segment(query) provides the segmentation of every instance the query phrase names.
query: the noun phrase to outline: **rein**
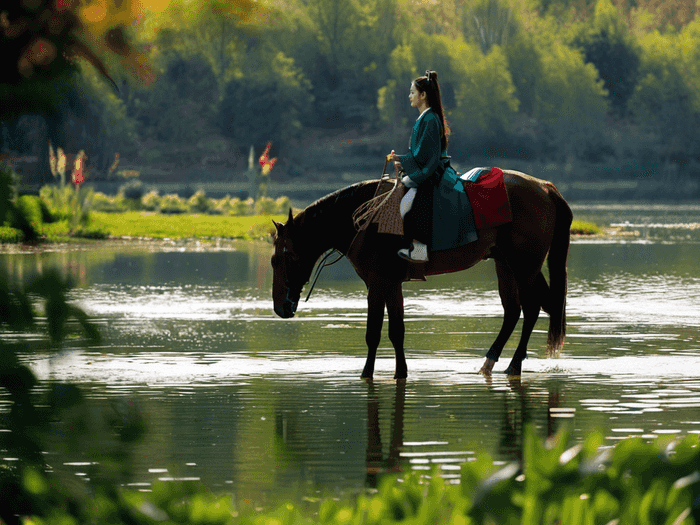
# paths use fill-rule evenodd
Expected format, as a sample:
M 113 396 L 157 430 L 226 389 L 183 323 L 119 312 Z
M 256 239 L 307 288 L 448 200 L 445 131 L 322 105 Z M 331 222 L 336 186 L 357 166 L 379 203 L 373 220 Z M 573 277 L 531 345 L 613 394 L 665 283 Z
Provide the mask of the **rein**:
M 387 202 L 393 193 L 398 188 L 400 181 L 399 173 L 396 169 L 396 174 L 394 187 L 384 194 L 377 195 L 359 207 L 353 214 L 353 222 L 357 232 L 351 243 L 351 247 L 356 241 L 360 231 L 367 227 L 377 212 L 385 202 Z M 312 283 L 305 300 L 307 302 L 323 269 L 336 263 L 346 255 L 333 247 L 324 253 L 323 257 L 316 267 L 315 274 Z M 384 179 L 387 164 L 389 163 L 389 159 L 387 155 L 382 172 L 382 179 Z M 337 256 L 333 261 L 327 262 L 328 258 L 335 254 Z
M 332 249 L 326 251 L 321 262 L 317 266 L 314 278 L 313 278 L 311 286 L 306 297 L 305 302 L 308 302 L 309 298 L 322 271 L 324 267 L 330 266 L 338 262 L 344 255 L 343 253 L 334 248 L 330 248 Z M 338 256 L 331 262 L 327 262 L 327 260 L 330 256 L 334 254 Z
M 394 181 L 394 185 L 390 190 L 385 193 L 377 195 L 357 208 L 352 217 L 355 228 L 359 232 L 368 226 L 371 222 L 375 215 L 379 210 L 391 197 L 394 192 L 399 187 L 400 179 L 398 169 Z M 387 156 L 382 173 L 382 179 L 384 179 L 386 168 L 389 161 Z M 378 192 L 381 185 L 376 188 Z

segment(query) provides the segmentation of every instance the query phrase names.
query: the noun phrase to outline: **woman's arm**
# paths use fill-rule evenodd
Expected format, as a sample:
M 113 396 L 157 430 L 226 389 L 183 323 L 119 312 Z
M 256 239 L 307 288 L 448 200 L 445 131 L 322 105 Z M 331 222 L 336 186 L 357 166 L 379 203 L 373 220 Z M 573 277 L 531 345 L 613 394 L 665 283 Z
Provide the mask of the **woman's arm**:
M 398 156 L 398 160 L 409 178 L 416 183 L 419 184 L 428 179 L 436 170 L 439 164 L 442 150 L 440 132 L 440 125 L 437 117 L 432 112 L 428 112 L 420 121 L 416 139 L 416 144 L 412 151 L 405 155 Z

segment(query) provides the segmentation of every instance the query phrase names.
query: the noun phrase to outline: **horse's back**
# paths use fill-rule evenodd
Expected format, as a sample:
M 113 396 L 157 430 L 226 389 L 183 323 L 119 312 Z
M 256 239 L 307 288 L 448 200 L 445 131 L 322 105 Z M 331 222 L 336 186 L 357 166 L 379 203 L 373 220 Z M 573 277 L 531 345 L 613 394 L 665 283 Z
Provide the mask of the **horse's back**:
M 572 217 L 570 208 L 554 184 L 549 181 L 543 180 L 515 170 L 503 170 L 504 182 L 510 203 L 513 219 L 510 228 L 512 237 L 510 241 L 513 245 L 527 246 L 530 251 L 537 244 L 546 254 L 552 241 L 555 223 L 570 225 Z

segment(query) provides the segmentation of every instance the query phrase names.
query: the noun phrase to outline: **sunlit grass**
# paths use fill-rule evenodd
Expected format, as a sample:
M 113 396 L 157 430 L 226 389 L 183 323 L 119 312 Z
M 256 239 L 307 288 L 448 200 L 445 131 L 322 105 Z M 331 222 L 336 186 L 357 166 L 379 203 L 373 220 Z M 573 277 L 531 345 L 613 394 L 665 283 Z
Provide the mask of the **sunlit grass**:
M 585 221 L 574 220 L 571 226 L 570 232 L 574 235 L 598 235 L 604 233 L 601 227 L 594 223 Z
M 258 239 L 266 236 L 274 230 L 273 220 L 284 222 L 285 215 L 223 216 L 196 214 L 166 215 L 157 213 L 132 211 L 124 213 L 113 214 L 96 212 L 90 215 L 93 227 L 106 230 L 113 237 L 187 238 L 217 238 Z
M 131 211 L 122 213 L 91 212 L 90 224 L 79 231 L 77 237 L 97 239 L 111 237 L 123 238 L 186 239 L 209 239 L 213 238 L 251 240 L 267 238 L 274 228 L 272 221 L 285 222 L 287 215 L 228 216 L 201 214 L 183 214 L 171 215 L 154 212 Z M 71 233 L 71 227 L 68 221 L 41 225 L 42 233 L 49 242 L 66 241 L 77 236 Z M 570 232 L 575 235 L 598 235 L 603 233 L 603 229 L 594 223 L 574 220 Z
M 288 218 L 284 215 L 226 216 L 199 214 L 187 214 L 171 215 L 149 212 L 132 211 L 120 213 L 91 212 L 90 217 L 90 224 L 79 231 L 77 235 L 71 233 L 71 227 L 68 221 L 63 221 L 42 225 L 42 233 L 49 242 L 62 242 L 76 237 L 97 239 L 111 237 L 124 238 L 183 239 L 211 239 L 215 238 L 249 240 L 266 239 L 274 229 L 273 220 L 283 222 Z

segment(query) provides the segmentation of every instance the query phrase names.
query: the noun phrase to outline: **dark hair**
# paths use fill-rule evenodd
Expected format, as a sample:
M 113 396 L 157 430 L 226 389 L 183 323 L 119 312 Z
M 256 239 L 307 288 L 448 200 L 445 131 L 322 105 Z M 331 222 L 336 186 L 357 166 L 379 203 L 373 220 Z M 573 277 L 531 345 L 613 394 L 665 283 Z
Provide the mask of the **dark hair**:
M 421 92 L 426 92 L 427 102 L 430 108 L 436 112 L 442 125 L 441 134 L 441 142 L 443 150 L 447 148 L 448 142 L 448 138 L 451 133 L 451 131 L 444 114 L 441 97 L 440 88 L 438 81 L 438 77 L 436 71 L 427 70 L 424 76 L 418 77 L 413 81 L 417 89 Z

